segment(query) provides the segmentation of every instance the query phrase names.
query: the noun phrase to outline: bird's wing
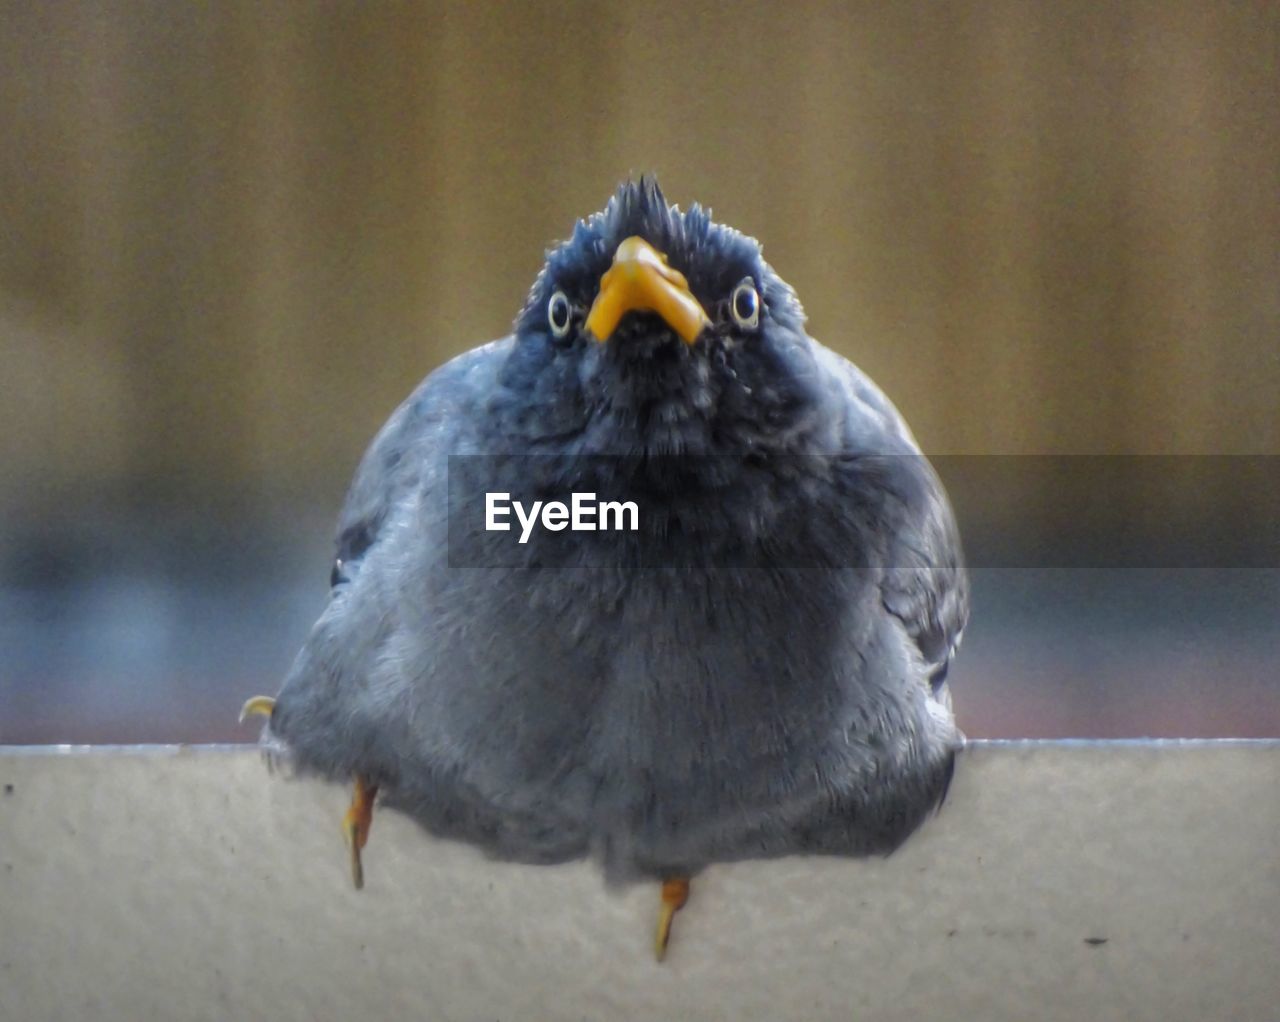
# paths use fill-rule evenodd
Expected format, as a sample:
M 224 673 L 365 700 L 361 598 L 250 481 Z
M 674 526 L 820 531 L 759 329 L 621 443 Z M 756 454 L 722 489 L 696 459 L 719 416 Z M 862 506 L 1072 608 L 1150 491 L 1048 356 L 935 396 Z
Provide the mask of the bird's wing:
M 918 650 L 934 697 L 948 702 L 945 681 L 949 665 L 960 641 L 969 613 L 969 585 L 956 520 L 942 484 L 917 445 L 900 413 L 868 377 L 846 360 L 824 349 L 822 355 L 845 394 L 848 416 L 843 433 L 844 452 L 852 457 L 859 473 L 874 477 L 884 498 L 879 507 L 880 523 L 886 535 L 885 570 L 880 583 L 884 610 L 900 620 Z
M 912 460 L 919 472 L 918 484 L 906 489 L 913 499 L 904 501 L 897 531 L 891 542 L 886 570 L 881 583 L 882 603 L 887 611 L 900 619 L 918 648 L 927 673 L 932 695 L 944 702 L 947 698 L 945 684 L 949 664 L 959 645 L 969 611 L 969 586 L 956 524 L 948 500 L 930 465 L 921 457 Z
M 451 454 L 448 433 L 456 429 L 456 423 L 472 414 L 474 402 L 500 358 L 500 352 L 510 345 L 509 338 L 463 353 L 429 375 L 388 419 L 363 456 L 351 484 L 339 520 L 331 584 L 337 586 L 353 578 L 369 549 L 376 543 L 397 508 L 417 491 L 435 456 Z

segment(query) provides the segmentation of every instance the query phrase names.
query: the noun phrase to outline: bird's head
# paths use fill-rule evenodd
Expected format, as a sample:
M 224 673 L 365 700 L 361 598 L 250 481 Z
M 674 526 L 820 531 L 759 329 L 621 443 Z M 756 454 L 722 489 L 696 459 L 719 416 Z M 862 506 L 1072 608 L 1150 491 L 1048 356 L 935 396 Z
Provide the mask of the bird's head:
M 573 445 L 581 452 L 739 453 L 744 449 L 792 446 L 813 424 L 822 392 L 813 344 L 804 333 L 804 313 L 791 288 L 764 261 L 757 241 L 715 221 L 696 203 L 687 212 L 667 204 L 655 180 L 646 177 L 622 185 L 604 210 L 578 223 L 571 237 L 550 252 L 515 326 L 515 343 L 503 376 L 509 424 L 524 438 Z

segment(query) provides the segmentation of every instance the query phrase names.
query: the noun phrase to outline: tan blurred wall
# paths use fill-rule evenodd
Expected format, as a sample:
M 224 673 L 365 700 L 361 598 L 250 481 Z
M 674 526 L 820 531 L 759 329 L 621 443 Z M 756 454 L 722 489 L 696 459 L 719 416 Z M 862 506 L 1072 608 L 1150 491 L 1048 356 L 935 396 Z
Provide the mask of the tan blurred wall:
M 829 6 L 592 4 L 446 5 L 220 2 L 99 5 L 5 1 L 0 18 L 0 502 L 35 507 L 68 491 L 132 480 L 168 480 L 186 493 L 235 487 L 264 495 L 340 491 L 370 434 L 423 374 L 450 355 L 506 331 L 549 243 L 602 203 L 628 171 L 656 170 L 670 199 L 709 203 L 719 217 L 762 239 L 771 262 L 801 293 L 815 336 L 861 362 L 905 410 L 927 450 L 938 452 L 1280 452 L 1280 20 L 1275 3 L 862 4 Z

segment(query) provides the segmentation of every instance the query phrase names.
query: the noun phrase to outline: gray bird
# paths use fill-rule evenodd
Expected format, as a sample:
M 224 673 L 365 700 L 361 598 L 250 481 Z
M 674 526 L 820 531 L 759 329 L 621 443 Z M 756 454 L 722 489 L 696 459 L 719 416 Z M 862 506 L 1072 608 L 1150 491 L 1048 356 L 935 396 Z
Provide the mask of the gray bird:
M 276 698 L 251 698 L 244 710 L 269 716 L 262 742 L 302 772 L 356 783 L 345 825 L 356 886 L 376 795 L 438 835 L 467 841 L 502 859 L 544 864 L 594 855 L 611 882 L 648 879 L 663 883 L 656 946 L 660 959 L 692 876 L 713 862 L 791 854 L 884 855 L 898 846 L 944 798 L 963 737 L 955 725 L 945 676 L 968 615 L 968 587 L 955 520 L 942 486 L 894 406 L 858 368 L 808 337 L 801 305 L 749 237 L 712 221 L 704 209 L 669 207 L 652 178 L 626 184 L 549 255 L 510 336 L 465 353 L 431 374 L 385 424 L 360 463 L 341 518 L 330 598 Z M 612 530 L 567 531 L 549 517 L 501 532 L 485 512 L 489 495 L 570 505 L 574 492 L 635 506 L 635 521 L 615 513 Z

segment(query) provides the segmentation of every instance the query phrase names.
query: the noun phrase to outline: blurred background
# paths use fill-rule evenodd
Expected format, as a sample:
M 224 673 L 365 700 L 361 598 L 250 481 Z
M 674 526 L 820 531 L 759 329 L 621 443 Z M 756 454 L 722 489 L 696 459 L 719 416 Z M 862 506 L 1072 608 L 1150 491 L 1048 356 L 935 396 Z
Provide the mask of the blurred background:
M 274 690 L 326 597 L 332 527 L 354 464 L 377 428 L 422 376 L 453 354 L 506 332 L 550 245 L 632 173 L 656 171 L 670 200 L 710 204 L 717 218 L 755 236 L 807 307 L 811 333 L 861 364 L 898 403 L 951 489 L 974 567 L 975 613 L 952 678 L 961 724 L 971 736 L 1280 735 L 1280 79 L 1280 9 L 1268 1 L 786 5 L 271 3 L 0 3 L 0 22 L 0 743 L 251 740 L 234 718 L 245 696 Z

